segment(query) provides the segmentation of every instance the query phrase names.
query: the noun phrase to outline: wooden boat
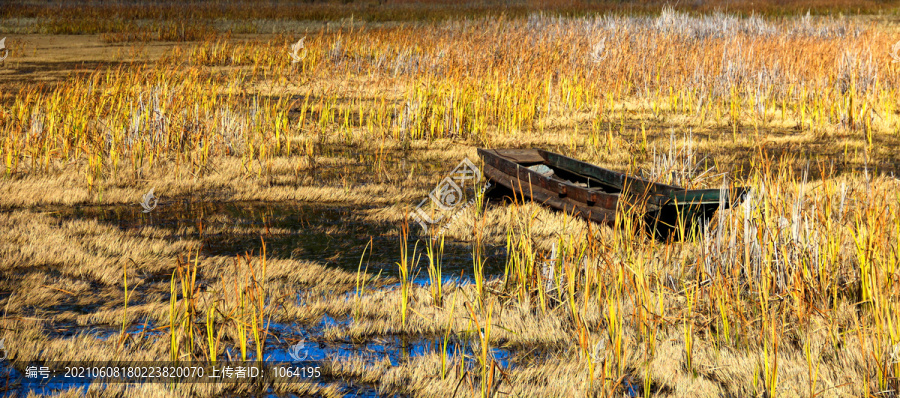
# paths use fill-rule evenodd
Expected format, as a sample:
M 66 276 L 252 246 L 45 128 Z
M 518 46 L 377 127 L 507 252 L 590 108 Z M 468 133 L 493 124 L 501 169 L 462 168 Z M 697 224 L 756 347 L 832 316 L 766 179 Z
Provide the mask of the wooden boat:
M 681 187 L 657 183 L 596 166 L 554 153 L 536 149 L 479 149 L 478 153 L 484 161 L 483 175 L 495 183 L 511 190 L 516 194 L 559 210 L 601 223 L 614 224 L 620 201 L 625 200 L 636 209 L 641 209 L 645 223 L 658 237 L 667 237 L 674 231 L 680 231 L 684 234 L 708 220 L 717 209 L 730 207 L 738 204 L 746 192 L 746 188 L 688 190 Z

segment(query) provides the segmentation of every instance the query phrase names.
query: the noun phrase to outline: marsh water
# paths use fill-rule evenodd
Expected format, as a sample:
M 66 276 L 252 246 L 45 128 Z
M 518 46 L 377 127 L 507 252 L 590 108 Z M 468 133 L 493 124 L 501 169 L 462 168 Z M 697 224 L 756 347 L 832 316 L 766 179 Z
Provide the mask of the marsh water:
M 297 352 L 302 353 L 302 363 L 316 366 L 324 360 L 346 358 L 362 359 L 368 364 L 380 363 L 386 361 L 395 366 L 420 356 L 438 352 L 446 349 L 449 358 L 460 358 L 469 367 L 475 366 L 476 346 L 458 339 L 451 339 L 444 347 L 442 340 L 435 338 L 406 338 L 398 336 L 379 337 L 363 342 L 316 342 L 317 336 L 321 335 L 325 328 L 339 325 L 346 326 L 353 320 L 348 318 L 340 320 L 325 315 L 318 324 L 312 327 L 304 327 L 298 325 L 271 323 L 264 356 L 265 363 L 295 363 L 299 362 L 292 356 L 292 347 L 287 343 L 293 340 L 298 347 Z M 51 383 L 22 385 L 18 392 L 50 395 L 60 391 L 72 389 L 83 389 L 86 393 L 89 383 L 83 382 L 64 382 L 57 378 Z M 338 382 L 346 397 L 381 397 L 394 396 L 381 394 L 375 386 L 350 380 L 323 379 L 322 384 Z M 0 360 L 0 379 L 15 380 L 23 377 L 22 373 Z M 491 356 L 503 368 L 509 368 L 510 351 L 492 347 Z M 99 339 L 118 339 L 118 331 L 111 328 L 96 328 L 88 333 Z M 152 333 L 153 325 L 138 325 L 129 330 L 129 334 Z M 226 357 L 237 358 L 241 355 L 233 349 L 226 349 Z M 266 397 L 292 397 L 296 395 L 270 394 Z M 251 351 L 248 360 L 252 362 L 256 360 L 255 356 Z M 5 396 L 4 391 L 0 389 L 0 396 Z
M 92 219 L 115 226 L 125 232 L 136 232 L 149 227 L 166 232 L 162 235 L 171 240 L 194 239 L 202 242 L 201 254 L 208 256 L 259 255 L 264 241 L 267 258 L 287 258 L 312 261 L 356 273 L 364 250 L 370 244 L 372 250 L 366 255 L 364 265 L 370 274 L 397 276 L 400 251 L 399 227 L 395 223 L 373 222 L 366 214 L 376 209 L 371 206 L 353 206 L 312 203 L 228 202 L 194 202 L 187 200 L 160 202 L 150 213 L 138 205 L 92 205 L 39 209 L 63 221 L 75 219 Z M 474 360 L 472 342 L 453 340 L 443 347 L 441 340 L 432 337 L 410 338 L 395 336 L 385 336 L 361 342 L 338 342 L 322 343 L 321 335 L 326 327 L 351 324 L 353 318 L 337 319 L 325 316 L 320 323 L 312 327 L 294 324 L 270 324 L 271 332 L 264 355 L 266 361 L 291 361 L 290 346 L 299 343 L 310 360 L 320 360 L 354 356 L 373 363 L 387 361 L 395 365 L 419 356 L 446 349 L 449 356 L 460 356 L 465 362 Z M 471 243 L 447 240 L 442 258 L 442 277 L 445 282 L 470 283 L 473 264 Z M 112 327 L 86 327 L 73 325 L 53 325 L 49 332 L 56 338 L 65 339 L 87 334 L 99 339 L 116 338 L 119 331 Z M 502 271 L 506 248 L 488 245 L 483 248 L 487 264 L 485 271 L 487 277 L 499 275 Z M 380 397 L 376 387 L 339 379 L 347 396 Z M 88 387 L 77 383 L 43 388 L 22 386 L 18 392 L 51 393 L 56 390 Z M 418 226 L 410 225 L 409 251 L 423 252 Z M 423 255 L 418 268 L 411 271 L 415 283 L 429 284 Z M 160 333 L 153 324 L 145 324 L 129 327 L 130 334 L 151 334 Z M 510 352 L 502 349 L 493 349 L 493 356 L 504 368 L 509 367 Z M 0 361 L 0 375 L 14 378 L 22 375 L 7 363 Z M 70 308 L 77 313 L 93 312 L 91 308 Z M 228 352 L 233 358 L 240 354 Z

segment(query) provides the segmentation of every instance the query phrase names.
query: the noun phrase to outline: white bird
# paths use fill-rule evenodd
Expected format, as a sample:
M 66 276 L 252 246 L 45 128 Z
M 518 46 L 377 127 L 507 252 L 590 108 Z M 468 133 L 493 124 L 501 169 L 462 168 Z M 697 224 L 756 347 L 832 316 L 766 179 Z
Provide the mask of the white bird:
M 292 52 L 288 55 L 293 59 L 292 63 L 297 63 L 301 62 L 306 55 L 306 51 L 303 51 L 303 54 L 300 54 L 300 50 L 304 50 L 304 42 L 305 38 L 306 37 L 302 38 L 296 43 L 292 45 Z

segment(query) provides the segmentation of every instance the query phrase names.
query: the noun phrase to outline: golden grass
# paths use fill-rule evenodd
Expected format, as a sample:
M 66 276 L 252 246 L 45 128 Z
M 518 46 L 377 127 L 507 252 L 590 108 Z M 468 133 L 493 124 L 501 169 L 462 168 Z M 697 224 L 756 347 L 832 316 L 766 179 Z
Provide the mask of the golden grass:
M 392 366 L 353 358 L 329 362 L 324 374 L 380 385 L 382 392 L 424 396 L 516 394 L 526 396 L 616 396 L 628 380 L 654 396 L 871 396 L 897 388 L 900 366 L 892 355 L 900 340 L 897 306 L 900 223 L 896 149 L 900 135 L 897 95 L 900 71 L 887 52 L 895 39 L 890 28 L 867 19 L 731 17 L 727 15 L 686 15 L 667 9 L 649 16 L 489 18 L 397 25 L 349 24 L 307 32 L 307 56 L 296 66 L 286 54 L 295 36 L 261 36 L 232 41 L 222 37 L 171 47 L 165 55 L 132 68 L 103 68 L 39 87 L 21 83 L 3 93 L 0 109 L 0 230 L 0 308 L 4 309 L 1 337 L 16 360 L 96 358 L 221 358 L 225 349 L 240 347 L 244 355 L 266 349 L 267 321 L 313 327 L 325 316 L 353 318 L 349 324 L 329 327 L 317 338 L 322 342 L 366 341 L 387 335 L 457 341 L 475 351 L 467 357 L 427 354 Z M 357 216 L 373 223 L 403 224 L 409 211 L 453 165 L 482 146 L 545 148 L 615 169 L 680 180 L 695 187 L 746 186 L 752 189 L 741 208 L 720 212 L 700 237 L 682 242 L 661 242 L 643 235 L 625 207 L 615 228 L 602 227 L 529 203 L 488 203 L 483 212 L 468 208 L 445 229 L 446 239 L 472 244 L 477 274 L 481 244 L 506 245 L 505 274 L 466 285 L 421 286 L 405 283 L 415 268 L 417 230 L 408 231 L 415 252 L 402 251 L 403 282 L 335 269 L 318 262 L 253 253 L 234 257 L 198 255 L 204 234 L 238 237 L 293 234 L 289 227 L 224 226 L 120 229 L 99 220 L 53 216 L 76 204 L 135 204 L 152 186 L 165 207 L 182 200 L 369 204 Z M 112 331 L 147 321 L 161 333 L 102 340 L 82 331 L 90 326 Z M 122 27 L 104 40 L 157 40 L 171 33 L 167 22 L 146 37 L 128 37 L 134 27 Z M 486 346 L 511 350 L 514 367 L 497 371 Z M 184 386 L 200 397 L 243 392 Z M 168 393 L 147 385 L 133 394 L 156 396 Z M 338 394 L 333 385 L 304 394 Z M 128 269 L 128 303 L 125 307 L 123 269 Z M 400 243 L 406 230 L 387 233 Z M 357 260 L 364 249 L 342 255 Z M 354 296 L 363 277 L 366 291 Z
M 687 285 L 697 278 L 672 267 L 686 256 L 662 245 L 638 240 L 635 249 L 651 250 L 647 267 L 651 293 L 644 298 L 637 294 L 619 296 L 625 321 L 620 332 L 624 348 L 622 368 L 653 382 L 655 394 L 675 396 L 717 396 L 721 393 L 741 396 L 758 393 L 762 389 L 760 348 L 767 342 L 754 332 L 762 321 L 728 312 L 736 330 L 731 345 L 716 335 L 715 291 L 736 281 L 726 277 L 698 287 L 702 292 L 694 313 L 683 313 L 686 297 L 666 285 L 670 276 Z M 563 304 L 540 311 L 529 294 L 523 302 L 504 292 L 502 281 L 487 282 L 487 307 L 492 309 L 491 345 L 526 352 L 547 352 L 548 360 L 517 362 L 516 368 L 508 370 L 499 390 L 541 395 L 580 394 L 594 389 L 615 388 L 614 383 L 589 383 L 586 357 L 581 355 L 571 309 Z M 839 295 L 836 304 L 818 304 L 825 315 L 804 309 L 803 301 L 774 305 L 776 327 L 781 331 L 779 355 L 779 393 L 787 396 L 804 395 L 811 379 L 800 347 L 809 342 L 812 359 L 818 369 L 815 384 L 837 395 L 855 395 L 866 389 L 862 371 L 874 365 L 864 351 L 873 349 L 864 339 L 874 325 L 863 328 L 854 303 Z M 450 335 L 465 342 L 472 333 L 473 321 L 485 322 L 483 315 L 465 310 L 464 303 L 478 304 L 475 285 L 444 284 L 445 305 L 436 307 L 428 287 L 411 287 L 409 317 L 404 327 L 396 307 L 401 290 L 375 290 L 362 296 L 359 314 L 349 326 L 327 329 L 322 341 L 362 341 L 382 335 L 443 336 L 450 318 Z M 44 358 L 78 359 L 66 353 L 79 352 L 84 358 L 114 358 L 124 354 L 113 340 L 101 341 L 90 335 L 62 340 L 48 337 L 40 325 L 59 324 L 73 319 L 70 314 L 44 314 L 44 323 L 36 323 L 27 308 L 51 308 L 73 294 L 83 298 L 88 287 L 82 275 L 46 280 L 46 266 L 32 270 L 29 277 L 6 285 L 3 290 L 32 292 L 26 296 L 12 295 L 3 305 L 8 309 L 5 340 L 17 342 L 11 352 L 14 358 L 28 360 L 43 347 Z M 292 260 L 268 260 L 267 295 L 293 295 L 299 285 L 316 290 L 301 307 L 291 300 L 271 318 L 276 321 L 313 323 L 323 314 L 346 317 L 358 304 L 333 293 L 354 291 L 355 275 L 329 270 L 332 276 L 322 277 L 322 267 Z M 100 226 L 94 221 L 72 221 L 57 226 L 48 216 L 22 211 L 7 215 L 5 222 L 11 234 L 5 253 L 42 243 L 46 237 L 57 236 L 54 246 L 76 250 L 80 247 L 106 248 L 104 255 L 117 256 L 108 241 L 127 249 L 132 240 L 148 246 L 134 253 L 159 253 L 171 260 L 177 247 L 159 241 L 165 236 L 153 231 L 141 231 L 142 237 L 112 229 L 90 235 Z M 328 374 L 381 383 L 390 391 L 422 395 L 451 393 L 462 376 L 464 389 L 480 390 L 479 373 L 453 366 L 446 381 L 440 378 L 438 355 L 428 355 L 394 368 L 346 360 L 332 364 Z M 106 305 L 90 314 L 73 318 L 78 325 L 106 324 L 114 331 L 123 313 L 121 288 L 117 279 L 118 267 L 111 261 L 97 261 L 110 271 L 105 291 Z M 537 212 L 542 225 L 555 225 L 559 232 L 531 232 L 546 238 L 579 231 L 563 226 L 587 224 L 528 204 L 522 208 L 490 207 L 485 216 L 500 225 L 517 222 L 519 211 Z M 129 306 L 132 321 L 147 317 L 158 324 L 166 324 L 165 281 L 144 283 Z M 587 326 L 590 344 L 607 339 L 605 300 L 577 295 L 578 318 Z M 228 290 L 233 272 L 221 272 L 233 264 L 233 258 L 203 258 L 200 266 L 209 282 L 206 295 Z M 657 321 L 652 351 L 642 329 L 640 318 L 633 318 L 642 299 L 663 311 Z M 164 345 L 152 343 L 166 337 L 146 337 L 130 341 L 128 355 L 151 359 L 166 356 Z M 614 278 L 595 287 L 614 283 L 619 272 L 628 270 L 618 257 L 599 258 L 599 279 Z M 686 365 L 685 342 L 679 319 L 696 319 L 691 366 Z M 59 266 L 50 269 L 93 271 L 95 276 L 105 268 L 74 262 L 70 268 Z M 611 352 L 598 358 L 596 375 L 601 375 L 604 364 L 610 370 L 615 357 Z M 878 192 L 896 183 L 875 181 L 871 186 Z M 737 302 L 729 302 L 725 311 L 745 311 Z M 688 261 L 697 252 L 685 243 Z M 51 257 L 68 258 L 64 253 L 46 252 Z M 30 257 L 26 262 L 40 266 L 41 261 Z M 622 375 L 611 372 L 604 377 L 616 379 Z M 313 272 L 297 272 L 299 265 Z M 15 231 L 32 231 L 36 234 L 19 234 Z M 757 387 L 745 383 L 756 379 Z M 623 289 L 636 289 L 629 283 Z M 790 342 L 799 338 L 804 344 Z
M 821 147 L 799 155 L 808 159 L 823 152 L 856 166 L 865 158 L 890 163 L 898 161 L 888 148 L 897 141 L 898 121 L 894 91 L 899 75 L 889 56 L 891 37 L 882 30 L 867 30 L 852 21 L 824 19 L 746 22 L 729 21 L 727 16 L 693 17 L 668 11 L 654 20 L 620 17 L 574 20 L 537 17 L 530 20 L 451 22 L 439 30 L 414 27 L 324 31 L 307 41 L 308 54 L 300 65 L 290 66 L 286 37 L 260 41 L 214 41 L 177 49 L 143 71 L 103 70 L 53 89 L 22 88 L 4 113 L 4 156 L 8 175 L 73 168 L 79 168 L 90 192 L 100 196 L 102 181 L 111 178 L 144 179 L 158 166 L 181 179 L 200 178 L 221 168 L 220 158 L 240 160 L 238 170 L 245 177 L 272 181 L 327 166 L 315 160 L 327 155 L 326 144 L 362 147 L 374 175 L 390 160 L 383 148 L 410 149 L 414 141 L 447 138 L 470 145 L 499 146 L 507 142 L 547 144 L 603 164 L 627 165 L 629 159 L 645 163 L 670 128 L 692 128 L 701 138 L 700 148 L 736 149 L 717 160 L 725 164 L 746 161 L 746 150 L 787 151 L 807 144 Z M 598 39 L 610 43 L 600 63 L 590 60 L 590 48 Z M 549 26 L 560 31 L 552 38 L 543 33 Z M 734 29 L 716 28 L 716 23 L 735 23 Z M 523 48 L 503 45 L 516 42 L 531 43 Z M 648 38 L 647 42 L 633 42 L 637 35 Z M 606 26 L 625 26 L 617 32 Z

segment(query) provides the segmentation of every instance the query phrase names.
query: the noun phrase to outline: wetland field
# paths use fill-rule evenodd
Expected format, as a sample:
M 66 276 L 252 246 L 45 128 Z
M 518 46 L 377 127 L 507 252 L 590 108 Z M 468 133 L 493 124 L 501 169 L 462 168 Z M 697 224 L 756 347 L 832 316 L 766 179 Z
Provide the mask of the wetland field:
M 890 1 L 860 0 L 636 2 L 624 1 L 226 1 L 77 0 L 63 3 L 11 0 L 0 7 L 0 396 L 131 397 L 899 397 L 900 386 L 900 6 Z M 661 239 L 638 222 L 640 209 L 622 200 L 611 225 L 593 223 L 503 190 L 482 176 L 478 148 L 538 148 L 662 183 L 697 189 L 748 188 L 742 201 L 675 239 Z M 75 367 L 110 368 L 114 366 L 253 367 L 300 370 L 301 376 L 203 380 L 170 376 L 150 380 L 116 379 L 106 373 L 74 378 L 45 373 Z M 449 209 L 441 203 L 460 168 L 470 171 L 452 198 Z

